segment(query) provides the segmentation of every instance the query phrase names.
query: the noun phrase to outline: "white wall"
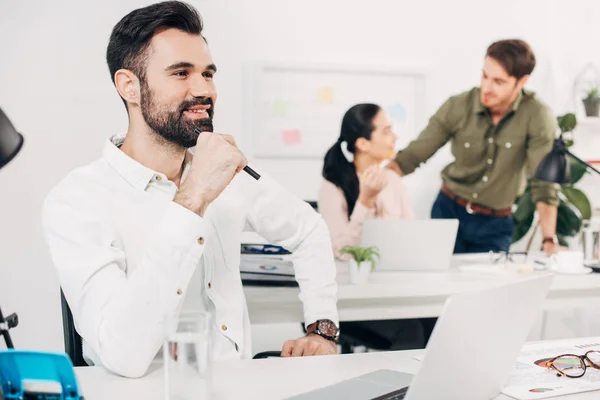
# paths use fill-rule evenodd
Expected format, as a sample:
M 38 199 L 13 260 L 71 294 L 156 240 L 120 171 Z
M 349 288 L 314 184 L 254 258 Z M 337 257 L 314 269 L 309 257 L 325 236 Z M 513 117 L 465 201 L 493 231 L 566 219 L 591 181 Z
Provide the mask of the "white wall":
M 485 47 L 495 39 L 518 36 L 529 41 L 538 55 L 539 65 L 531 81 L 531 88 L 538 91 L 557 113 L 572 109 L 571 82 L 578 71 L 590 60 L 600 65 L 600 46 L 596 26 L 600 12 L 600 3 L 594 0 L 507 0 L 494 2 L 478 0 L 365 1 L 345 0 L 195 0 L 204 17 L 207 36 L 219 69 L 217 80 L 219 99 L 216 109 L 216 129 L 237 136 L 256 170 L 271 173 L 305 199 L 315 199 L 320 177 L 321 162 L 283 160 L 275 161 L 251 159 L 252 146 L 244 136 L 243 67 L 251 61 L 269 61 L 409 66 L 424 65 L 429 72 L 427 91 L 427 114 L 431 113 L 449 96 L 477 84 Z M 111 84 L 104 58 L 107 41 L 112 27 L 127 11 L 150 2 L 138 0 L 85 1 L 79 0 L 0 0 L 0 104 L 26 138 L 25 148 L 15 161 L 0 171 L 0 304 L 5 314 L 17 310 L 22 321 L 12 336 L 19 347 L 62 350 L 62 334 L 57 281 L 40 229 L 40 209 L 45 194 L 68 170 L 97 158 L 106 136 L 126 130 L 126 113 Z M 422 170 L 406 180 L 419 216 L 426 217 L 439 185 L 439 170 L 450 157 L 443 152 Z M 402 142 L 407 142 L 414 133 L 398 132 Z

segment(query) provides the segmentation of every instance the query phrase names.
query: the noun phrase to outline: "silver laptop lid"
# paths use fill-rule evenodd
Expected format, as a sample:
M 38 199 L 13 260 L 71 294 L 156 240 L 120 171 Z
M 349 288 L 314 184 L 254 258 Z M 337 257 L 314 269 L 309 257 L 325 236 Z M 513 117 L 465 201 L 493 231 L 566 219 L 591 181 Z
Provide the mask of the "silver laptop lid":
M 394 271 L 413 270 L 443 270 L 449 268 L 458 229 L 458 219 L 405 220 L 373 219 L 364 222 L 361 242 L 362 246 L 376 246 L 380 250 L 381 258 L 376 270 Z
M 529 333 L 534 321 L 539 314 L 544 300 L 553 280 L 553 274 L 546 274 L 524 279 L 516 277 L 519 281 L 480 291 L 454 295 L 446 303 L 428 344 L 424 360 L 408 391 L 406 400 L 443 398 L 450 399 L 473 400 L 491 399 L 499 393 L 505 385 L 518 354 Z

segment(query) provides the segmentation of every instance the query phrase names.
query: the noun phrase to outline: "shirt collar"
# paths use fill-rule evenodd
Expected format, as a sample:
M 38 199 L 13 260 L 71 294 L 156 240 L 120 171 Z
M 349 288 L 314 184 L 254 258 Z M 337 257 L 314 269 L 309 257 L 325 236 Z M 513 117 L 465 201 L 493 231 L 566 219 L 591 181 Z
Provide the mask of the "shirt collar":
M 479 88 L 476 92 L 476 96 L 474 96 L 473 103 L 473 109 L 476 114 L 481 114 L 489 112 L 480 102 L 480 92 Z M 525 96 L 529 94 L 523 89 L 518 95 L 511 108 L 511 112 L 516 112 L 523 99 L 524 95 Z
M 145 190 L 154 177 L 161 174 L 141 164 L 124 153 L 119 148 L 125 140 L 125 136 L 114 135 L 106 142 L 103 154 L 104 157 L 111 167 L 118 173 L 132 186 L 137 189 Z M 182 183 L 187 175 L 193 156 L 191 152 L 187 150 L 185 161 L 185 165 L 182 177 Z

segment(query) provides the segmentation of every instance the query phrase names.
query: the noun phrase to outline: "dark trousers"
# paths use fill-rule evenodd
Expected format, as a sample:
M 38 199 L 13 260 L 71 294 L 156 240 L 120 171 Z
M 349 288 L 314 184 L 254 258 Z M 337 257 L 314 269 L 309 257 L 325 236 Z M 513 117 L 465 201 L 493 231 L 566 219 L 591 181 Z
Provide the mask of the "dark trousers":
M 440 192 L 432 207 L 431 216 L 434 219 L 458 219 L 459 223 L 459 227 L 454 249 L 454 253 L 477 253 L 493 251 L 504 251 L 508 252 L 510 245 L 514 226 L 512 216 L 502 217 L 488 216 L 476 214 L 469 214 L 465 208 L 461 206 L 441 192 Z

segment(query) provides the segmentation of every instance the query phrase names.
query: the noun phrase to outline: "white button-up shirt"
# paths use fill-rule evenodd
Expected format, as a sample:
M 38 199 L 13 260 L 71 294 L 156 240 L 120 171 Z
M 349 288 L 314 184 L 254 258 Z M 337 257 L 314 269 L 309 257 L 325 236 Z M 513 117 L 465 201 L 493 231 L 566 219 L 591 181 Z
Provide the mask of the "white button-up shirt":
M 58 272 L 60 283 L 73 314 L 76 328 L 84 340 L 84 358 L 96 365 L 102 365 L 121 375 L 135 377 L 143 375 L 163 344 L 165 337 L 165 316 L 175 314 L 187 307 L 208 309 L 213 315 L 213 354 L 216 359 L 251 357 L 250 323 L 239 270 L 241 234 L 246 229 L 254 230 L 269 241 L 293 252 L 296 278 L 300 286 L 306 324 L 310 324 L 319 319 L 330 319 L 337 323 L 335 267 L 329 234 L 323 219 L 309 206 L 264 174 L 258 182 L 242 171 L 210 206 L 202 217 L 172 201 L 178 188 L 163 175 L 141 165 L 119 149 L 121 138 L 108 141 L 102 158 L 69 174 L 48 194 L 43 211 L 43 225 L 53 262 Z M 192 156 L 190 152 L 187 162 L 187 169 Z

